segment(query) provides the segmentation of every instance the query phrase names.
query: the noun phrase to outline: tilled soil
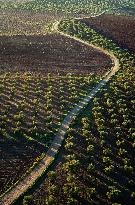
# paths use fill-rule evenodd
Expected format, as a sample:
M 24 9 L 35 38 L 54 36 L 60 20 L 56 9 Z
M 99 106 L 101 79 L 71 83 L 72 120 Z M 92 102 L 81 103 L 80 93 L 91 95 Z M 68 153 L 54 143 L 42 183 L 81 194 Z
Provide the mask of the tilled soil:
M 124 16 L 120 16 L 110 15 L 105 14 L 100 16 L 99 17 L 86 19 L 81 20 L 81 22 L 83 22 L 95 29 L 97 31 L 106 36 L 106 37 L 111 39 L 119 45 L 120 47 L 128 49 L 130 51 L 135 53 L 135 17 Z
M 44 36 L 16 36 L 8 37 L 6 36 L 0 37 L 0 72 L 7 71 L 29 71 L 27 70 L 33 71 L 42 70 L 48 72 L 56 70 L 62 70 L 66 71 L 69 69 L 73 69 L 73 71 L 77 70 L 80 72 L 86 72 L 98 74 L 102 74 L 111 67 L 112 63 L 109 57 L 103 53 L 80 43 L 72 39 L 67 38 L 58 34 L 49 34 Z
M 30 167 L 31 167 L 34 162 L 34 161 L 38 160 L 38 157 L 40 157 L 41 153 L 44 152 L 44 146 L 43 146 L 31 141 L 32 142 L 28 142 L 25 140 L 17 140 L 7 139 L 1 136 L 0 137 L 0 157 L 1 155 L 0 162 L 0 195 L 3 193 L 20 178 L 21 175 L 25 173 L 28 169 Z

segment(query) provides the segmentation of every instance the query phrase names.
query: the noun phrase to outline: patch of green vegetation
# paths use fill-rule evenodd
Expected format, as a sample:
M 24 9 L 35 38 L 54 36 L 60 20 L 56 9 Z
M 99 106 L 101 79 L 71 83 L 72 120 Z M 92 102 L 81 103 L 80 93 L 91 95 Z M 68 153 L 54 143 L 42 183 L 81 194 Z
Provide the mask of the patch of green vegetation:
M 134 92 L 134 60 L 133 56 L 125 50 L 123 50 L 110 40 L 95 31 L 83 23 L 76 20 L 63 20 L 59 25 L 59 29 L 70 35 L 75 36 L 83 40 L 87 41 L 104 48 L 111 52 L 113 52 L 120 62 L 120 71 L 107 83 L 106 87 L 102 88 L 93 100 L 81 114 L 74 120 L 67 133 L 60 163 L 50 172 L 45 180 L 41 182 L 42 184 L 36 188 L 32 196 L 32 205 L 41 204 L 54 204 L 110 204 L 115 205 L 126 204 L 124 205 L 134 204 L 135 194 L 134 190 L 135 184 L 133 180 L 135 176 L 134 167 L 134 150 L 135 144 L 134 135 L 134 119 L 133 112 L 135 107 Z
M 71 13 L 78 14 L 97 14 L 104 11 L 112 10 L 115 8 L 119 8 L 124 6 L 127 7 L 127 6 L 133 8 L 135 5 L 135 4 L 134 0 L 122 0 L 118 1 L 114 0 L 85 0 L 81 1 L 77 0 L 68 0 L 70 1 L 62 0 L 38 0 L 31 0 L 33 1 L 19 2 L 13 2 L 15 1 L 10 2 L 6 2 L 0 1 L 0 8 L 3 9 L 21 9 L 37 11 L 44 11 L 46 10 L 60 12 L 66 12 L 67 14 Z

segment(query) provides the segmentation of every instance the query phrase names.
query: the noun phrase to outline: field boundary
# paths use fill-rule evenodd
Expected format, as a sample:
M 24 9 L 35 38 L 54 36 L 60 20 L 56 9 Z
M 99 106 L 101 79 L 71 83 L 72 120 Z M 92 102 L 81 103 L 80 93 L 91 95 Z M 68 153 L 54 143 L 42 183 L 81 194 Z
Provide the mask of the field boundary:
M 10 205 L 13 203 L 31 187 L 32 187 L 40 176 L 47 171 L 50 166 L 54 161 L 65 138 L 66 133 L 75 117 L 79 114 L 81 110 L 85 108 L 92 99 L 99 91 L 110 79 L 119 69 L 119 61 L 112 52 L 110 52 L 102 48 L 82 40 L 76 37 L 66 34 L 61 31 L 58 30 L 58 26 L 60 22 L 59 23 L 58 21 L 54 23 L 53 28 L 56 32 L 68 38 L 74 39 L 74 40 L 79 42 L 90 47 L 92 47 L 102 52 L 110 57 L 112 61 L 114 66 L 107 72 L 96 86 L 96 87 L 92 89 L 88 95 L 81 100 L 67 115 L 62 123 L 58 133 L 56 135 L 53 141 L 51 146 L 47 152 L 46 155 L 30 173 L 23 179 L 17 183 L 15 187 L 11 187 L 11 188 L 1 199 L 0 205 Z

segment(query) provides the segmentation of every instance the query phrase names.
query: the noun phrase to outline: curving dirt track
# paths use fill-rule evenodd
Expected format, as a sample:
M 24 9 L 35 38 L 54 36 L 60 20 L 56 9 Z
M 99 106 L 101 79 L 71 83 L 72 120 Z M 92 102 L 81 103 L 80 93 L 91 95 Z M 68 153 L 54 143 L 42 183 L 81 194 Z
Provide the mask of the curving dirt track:
M 1 202 L 1 205 L 9 205 L 16 199 L 26 191 L 48 167 L 51 164 L 60 148 L 65 136 L 66 132 L 68 129 L 71 123 L 74 118 L 80 111 L 82 109 L 90 102 L 93 97 L 109 80 L 118 70 L 119 68 L 119 60 L 111 53 L 101 48 L 94 46 L 93 45 L 78 39 L 70 36 L 58 31 L 61 35 L 70 39 L 70 38 L 76 41 L 89 46 L 101 52 L 102 52 L 110 57 L 114 64 L 114 65 L 111 70 L 106 73 L 104 77 L 92 91 L 79 103 L 78 103 L 74 109 L 72 109 L 63 122 L 60 128 L 58 133 L 55 138 L 50 148 L 47 153 L 45 158 L 41 160 L 41 161 L 35 169 L 26 177 L 20 182 L 9 192 L 4 196 Z M 57 31 L 58 22 L 54 25 L 54 26 Z
M 112 62 L 109 56 L 98 50 L 87 45 L 81 43 L 72 39 L 59 34 L 60 33 L 41 35 L 25 36 L 0 36 L 0 74 L 6 73 L 10 72 L 17 85 L 20 92 L 24 82 L 23 76 L 20 80 L 16 80 L 14 74 L 18 72 L 22 76 L 29 71 L 30 71 L 33 79 L 32 86 L 30 89 L 30 93 L 27 97 L 28 101 L 33 98 L 35 93 L 31 91 L 33 91 L 36 85 L 34 82 L 35 78 L 37 79 L 36 74 L 40 73 L 44 76 L 47 76 L 48 72 L 56 76 L 59 71 L 62 75 L 66 75 L 68 73 L 73 73 L 76 75 L 83 75 L 93 73 L 97 75 L 101 75 L 111 68 Z M 21 152 L 21 147 L 16 143 L 19 151 L 14 154 L 11 153 L 11 149 L 5 149 L 1 148 L 3 146 L 1 142 L 0 146 L 1 155 L 3 155 L 1 162 L 1 166 L 0 173 L 1 177 L 0 184 L 1 194 L 10 187 L 12 183 L 11 179 L 13 179 L 14 184 L 32 164 L 36 157 L 40 155 L 43 151 L 42 148 L 37 150 L 37 155 L 35 156 L 34 152 L 30 153 L 27 156 L 29 160 L 30 157 L 29 163 L 26 163 L 27 159 L 21 156 L 18 152 Z M 10 95 L 10 89 L 5 87 L 6 92 L 1 92 L 0 105 L 0 113 L 2 117 L 6 106 L 7 102 L 6 96 Z M 14 121 L 12 117 L 17 111 L 13 103 L 7 119 L 10 119 L 10 123 L 6 125 L 8 134 L 10 128 L 14 127 Z M 25 130 L 28 130 L 28 128 L 32 122 L 32 113 L 27 111 L 26 112 L 24 126 Z M 43 120 L 46 116 L 40 112 L 40 118 L 38 121 L 40 125 L 40 129 L 37 130 L 44 130 L 45 126 Z M 55 107 L 54 115 L 58 116 L 59 109 L 58 108 L 59 104 L 57 103 Z M 55 90 L 54 90 L 56 98 L 59 98 L 55 91 L 58 89 L 56 83 L 54 84 Z M 27 154 L 27 149 L 23 149 L 22 155 Z M 19 99 L 19 95 L 17 98 L 13 97 L 14 99 L 13 101 L 10 99 L 11 102 L 15 101 Z M 8 146 L 8 142 L 5 140 L 4 147 Z M 10 156 L 10 162 L 6 159 L 9 154 Z M 27 21 L 32 18 L 27 15 Z M 66 93 L 62 95 L 68 97 L 67 91 Z M 19 174 L 15 175 L 16 169 Z M 41 16 L 39 14 L 39 19 L 42 18 L 42 13 Z M 46 102 L 42 100 L 43 104 Z M 30 110 L 32 111 L 31 107 L 30 103 Z M 33 17 L 37 19 L 37 16 Z M 13 87 L 9 85 L 9 88 Z M 0 141 L 2 138 L 0 135 Z M 45 89 L 45 85 L 43 84 L 43 85 Z M 10 180 L 6 181 L 10 178 Z M 12 19 L 11 22 L 12 25 Z

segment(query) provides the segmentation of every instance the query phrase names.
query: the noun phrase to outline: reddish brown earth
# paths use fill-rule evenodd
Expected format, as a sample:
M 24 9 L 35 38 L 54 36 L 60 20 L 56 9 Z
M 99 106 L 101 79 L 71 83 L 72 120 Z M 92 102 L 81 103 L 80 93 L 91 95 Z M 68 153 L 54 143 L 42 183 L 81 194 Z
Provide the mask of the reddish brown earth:
M 110 15 L 104 14 L 104 15 L 94 18 L 80 20 L 83 22 L 95 29 L 97 31 L 104 35 L 108 38 L 112 39 L 115 42 L 120 46 L 129 50 L 130 51 L 135 53 L 135 17 L 124 16 L 120 16 Z
M 21 36 L 5 37 L 7 36 L 0 37 L 0 71 L 13 71 L 21 70 L 26 71 L 30 70 L 31 71 L 40 70 L 44 71 L 49 72 L 56 70 L 62 70 L 66 71 L 67 69 L 71 69 L 85 72 L 90 73 L 94 73 L 99 74 L 103 73 L 111 67 L 111 62 L 110 58 L 103 53 L 80 43 L 72 39 L 69 39 L 58 34 L 50 34 L 43 36 Z

